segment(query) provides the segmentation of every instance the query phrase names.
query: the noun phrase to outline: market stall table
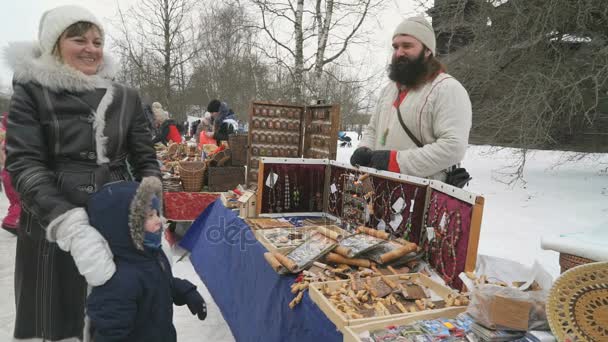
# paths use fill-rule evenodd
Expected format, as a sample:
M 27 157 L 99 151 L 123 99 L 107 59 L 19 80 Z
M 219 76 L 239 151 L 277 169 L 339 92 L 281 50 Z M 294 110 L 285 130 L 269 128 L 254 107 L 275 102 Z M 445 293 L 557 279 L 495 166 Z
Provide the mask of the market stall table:
M 336 327 L 312 301 L 306 292 L 301 303 L 292 310 L 288 305 L 294 296 L 289 289 L 295 278 L 294 276 L 280 276 L 274 272 L 265 260 L 263 254 L 267 251 L 256 239 L 248 225 L 233 212 L 222 205 L 218 198 L 197 218 L 179 244 L 191 252 L 190 258 L 195 270 L 207 287 L 237 341 L 342 341 L 342 335 Z

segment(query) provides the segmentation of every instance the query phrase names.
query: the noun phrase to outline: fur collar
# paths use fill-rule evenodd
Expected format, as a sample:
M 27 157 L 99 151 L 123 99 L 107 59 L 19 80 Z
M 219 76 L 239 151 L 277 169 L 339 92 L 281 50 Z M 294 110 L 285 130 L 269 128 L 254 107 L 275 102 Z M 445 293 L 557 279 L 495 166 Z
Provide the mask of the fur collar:
M 54 91 L 59 91 L 64 90 L 77 92 L 109 87 L 116 71 L 115 64 L 112 59 L 106 54 L 104 54 L 104 62 L 98 74 L 92 76 L 88 76 L 67 65 L 60 62 L 54 56 L 47 54 L 42 54 L 37 42 L 12 42 L 4 50 L 4 59 L 9 66 L 14 72 L 14 80 L 20 83 L 35 82 Z
M 144 177 L 141 182 L 131 203 L 129 217 L 129 225 L 131 237 L 136 248 L 140 250 L 144 250 L 143 242 L 144 238 L 144 225 L 147 211 L 152 207 L 152 197 L 155 196 L 161 201 L 161 213 L 158 214 L 162 216 L 162 184 L 159 178 L 151 176 L 149 177 Z

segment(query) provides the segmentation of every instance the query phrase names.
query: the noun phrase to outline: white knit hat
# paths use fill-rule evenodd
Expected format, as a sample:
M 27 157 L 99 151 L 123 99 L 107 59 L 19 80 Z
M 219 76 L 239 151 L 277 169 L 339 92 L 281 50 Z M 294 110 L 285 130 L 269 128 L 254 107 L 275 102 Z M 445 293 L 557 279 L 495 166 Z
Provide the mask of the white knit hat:
M 436 40 L 434 31 L 432 26 L 424 17 L 420 16 L 414 16 L 406 19 L 397 26 L 393 35 L 393 39 L 399 35 L 409 35 L 417 39 L 423 44 L 435 55 L 436 44 Z
M 66 5 L 54 8 L 45 12 L 40 19 L 38 37 L 40 46 L 42 53 L 46 53 L 50 54 L 61 35 L 70 26 L 78 22 L 89 22 L 95 25 L 99 28 L 102 37 L 103 39 L 104 34 L 102 23 L 89 11 L 82 7 L 74 5 Z

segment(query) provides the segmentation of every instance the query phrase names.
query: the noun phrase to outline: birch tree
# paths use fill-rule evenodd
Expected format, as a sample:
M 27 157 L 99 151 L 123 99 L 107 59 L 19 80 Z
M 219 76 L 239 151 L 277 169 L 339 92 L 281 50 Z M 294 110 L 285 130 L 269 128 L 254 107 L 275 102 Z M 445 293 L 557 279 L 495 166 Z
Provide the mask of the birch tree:
M 256 27 L 266 34 L 272 43 L 270 49 L 261 49 L 265 54 L 281 65 L 288 69 L 293 80 L 292 99 L 301 103 L 307 95 L 317 98 L 321 96 L 322 75 L 327 65 L 334 63 L 348 52 L 350 45 L 365 43 L 368 32 L 364 28 L 364 22 L 377 11 L 381 8 L 386 0 L 356 0 L 350 1 L 318 0 L 250 0 L 259 11 L 260 21 Z M 306 82 L 306 75 L 311 72 L 310 82 Z

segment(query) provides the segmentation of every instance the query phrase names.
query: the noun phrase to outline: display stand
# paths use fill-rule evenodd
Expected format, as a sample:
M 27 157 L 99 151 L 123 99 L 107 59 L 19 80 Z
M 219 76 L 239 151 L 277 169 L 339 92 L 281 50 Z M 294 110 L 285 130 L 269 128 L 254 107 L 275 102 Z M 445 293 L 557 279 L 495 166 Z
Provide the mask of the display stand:
M 364 225 L 388 232 L 394 238 L 402 238 L 415 243 L 423 248 L 425 259 L 433 266 L 448 285 L 459 290 L 463 285 L 458 276 L 461 272 L 472 272 L 475 268 L 484 201 L 483 197 L 438 181 L 433 181 L 364 167 L 356 168 L 349 165 L 324 159 L 279 158 L 260 158 L 258 173 L 257 212 L 258 216 L 310 215 L 331 217 L 343 225 L 347 231 L 353 231 L 358 225 Z M 293 194 L 295 189 L 300 199 L 295 204 Z

